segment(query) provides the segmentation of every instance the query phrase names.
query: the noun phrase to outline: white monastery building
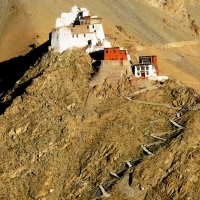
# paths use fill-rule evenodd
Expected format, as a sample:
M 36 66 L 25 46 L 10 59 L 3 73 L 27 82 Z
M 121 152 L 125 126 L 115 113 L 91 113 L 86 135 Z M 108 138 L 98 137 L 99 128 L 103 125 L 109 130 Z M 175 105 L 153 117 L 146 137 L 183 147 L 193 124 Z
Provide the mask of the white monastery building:
M 140 78 L 144 79 L 147 78 L 151 80 L 156 80 L 160 81 L 169 79 L 168 78 L 167 76 L 160 76 L 159 70 L 158 67 L 157 56 L 155 55 L 151 55 L 153 56 L 140 56 L 139 59 L 139 64 L 135 64 L 132 66 L 133 72 L 136 78 Z
M 91 52 L 95 51 L 102 50 L 105 48 L 111 47 L 111 44 L 105 38 L 105 36 L 102 24 L 102 18 L 98 18 L 97 16 L 90 16 L 89 12 L 90 11 L 85 8 L 79 8 L 75 5 L 71 8 L 71 12 L 67 13 L 63 13 L 61 14 L 61 18 L 57 18 L 56 22 L 55 29 L 53 29 L 51 37 L 51 48 L 61 53 L 67 49 L 74 47 L 87 47 L 86 52 L 90 53 Z
M 68 49 L 74 47 L 78 47 L 80 48 L 85 47 L 87 53 L 97 52 L 98 53 L 104 51 L 104 58 L 100 59 L 101 63 L 99 73 L 98 81 L 103 81 L 105 77 L 109 77 L 113 82 L 117 82 L 124 74 L 129 77 L 133 76 L 137 79 L 146 79 L 159 80 L 168 79 L 168 77 L 163 76 L 159 76 L 159 72 L 157 60 L 157 56 L 139 56 L 139 64 L 130 65 L 131 59 L 126 49 L 118 47 L 111 47 L 111 43 L 106 40 L 102 24 L 102 18 L 95 16 L 90 16 L 89 10 L 85 8 L 80 8 L 74 5 L 69 13 L 62 13 L 60 18 L 57 18 L 55 27 L 51 34 L 51 44 L 50 49 L 61 53 Z M 94 83 L 98 82 L 95 79 Z

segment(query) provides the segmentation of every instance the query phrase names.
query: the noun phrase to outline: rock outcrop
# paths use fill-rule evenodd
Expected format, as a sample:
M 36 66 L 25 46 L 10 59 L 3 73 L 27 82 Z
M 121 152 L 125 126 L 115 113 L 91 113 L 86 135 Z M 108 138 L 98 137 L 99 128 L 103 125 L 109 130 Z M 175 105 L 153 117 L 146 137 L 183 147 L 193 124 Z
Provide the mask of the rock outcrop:
M 61 55 L 49 52 L 39 59 L 37 63 L 27 71 L 17 83 L 18 85 L 32 81 L 23 94 L 14 99 L 11 105 L 0 118 L 1 146 L 0 159 L 1 157 L 0 184 L 1 198 L 10 200 L 21 199 L 87 199 L 99 197 L 101 190 L 112 198 L 117 199 L 122 195 L 121 199 L 145 199 L 169 197 L 174 200 L 178 196 L 196 198 L 198 189 L 198 166 L 194 163 L 198 162 L 198 121 L 199 111 L 191 111 L 182 116 L 176 122 L 186 128 L 175 132 L 168 132 L 177 128 L 167 119 L 176 116 L 179 107 L 186 108 L 196 106 L 199 101 L 199 95 L 192 89 L 186 88 L 179 83 L 172 80 L 167 81 L 164 85 L 144 89 L 140 92 L 141 88 L 130 85 L 127 81 L 122 79 L 118 84 L 113 85 L 106 79 L 103 84 L 93 87 L 89 87 L 89 81 L 92 70 L 90 57 L 81 50 L 74 49 L 66 52 Z M 157 135 L 167 131 L 167 142 L 155 143 L 160 145 L 147 146 L 155 154 L 151 157 L 146 156 L 140 145 L 156 142 L 157 138 L 150 137 L 153 134 Z M 128 96 L 135 101 L 130 101 L 124 98 Z M 193 192 L 188 191 L 188 187 L 194 188 Z

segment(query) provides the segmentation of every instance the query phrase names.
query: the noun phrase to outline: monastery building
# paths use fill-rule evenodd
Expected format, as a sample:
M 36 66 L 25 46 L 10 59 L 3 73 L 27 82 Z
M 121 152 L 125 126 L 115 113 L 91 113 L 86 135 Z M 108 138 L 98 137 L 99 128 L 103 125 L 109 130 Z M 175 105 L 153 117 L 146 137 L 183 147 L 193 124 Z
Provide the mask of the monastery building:
M 68 49 L 74 47 L 78 47 L 80 48 L 85 47 L 87 53 L 98 55 L 95 59 L 94 65 L 98 71 L 96 75 L 90 82 L 91 85 L 99 84 L 103 82 L 105 78 L 109 78 L 113 83 L 117 83 L 124 75 L 128 78 L 133 77 L 137 79 L 147 79 L 157 80 L 166 79 L 169 77 L 159 76 L 158 64 L 157 61 L 157 56 L 139 56 L 139 63 L 132 65 L 130 56 L 127 51 L 128 50 L 118 47 L 111 47 L 111 43 L 106 40 L 102 24 L 102 18 L 95 16 L 90 16 L 89 10 L 85 8 L 80 8 L 74 5 L 69 13 L 62 13 L 60 18 L 57 18 L 55 26 L 51 34 L 51 45 L 50 49 L 57 51 L 61 53 Z
M 52 31 L 51 36 L 51 47 L 61 53 L 67 49 L 74 47 L 87 47 L 86 52 L 90 53 L 94 51 L 103 50 L 105 46 L 106 47 L 111 47 L 111 46 L 110 42 L 106 41 L 104 32 L 102 24 L 102 18 L 100 18 L 96 16 L 90 16 L 89 12 L 90 11 L 85 8 L 79 8 L 75 5 L 71 8 L 71 12 L 67 13 L 62 13 L 60 19 L 59 17 L 56 21 L 55 29 Z

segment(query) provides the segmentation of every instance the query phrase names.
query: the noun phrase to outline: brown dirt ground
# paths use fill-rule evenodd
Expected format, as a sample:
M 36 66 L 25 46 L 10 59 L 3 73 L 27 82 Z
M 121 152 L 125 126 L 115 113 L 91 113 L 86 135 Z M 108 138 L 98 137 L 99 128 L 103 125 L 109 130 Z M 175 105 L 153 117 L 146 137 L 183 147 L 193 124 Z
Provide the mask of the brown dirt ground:
M 16 98 L 12 104 L 0 118 L 1 124 L 1 165 L 0 180 L 1 199 L 50 199 L 91 199 L 99 192 L 95 192 L 96 186 L 107 182 L 110 178 L 109 172 L 115 172 L 125 167 L 125 162 L 132 159 L 137 159 L 144 156 L 145 163 L 152 160 L 145 157 L 140 145 L 155 141 L 149 135 L 174 129 L 168 119 L 177 112 L 176 107 L 186 107 L 196 105 L 199 100 L 198 94 L 192 89 L 185 88 L 178 82 L 171 80 L 156 90 L 150 90 L 135 96 L 133 93 L 147 86 L 133 87 L 123 80 L 117 85 L 113 85 L 107 80 L 101 85 L 90 88 L 88 82 L 92 71 L 91 64 L 91 58 L 80 50 L 74 49 L 61 55 L 48 52 L 17 82 L 18 86 L 33 78 L 32 82 L 23 95 Z M 127 188 L 122 186 L 119 180 L 111 191 L 111 199 L 116 199 L 121 195 L 120 199 L 129 199 L 131 192 L 124 194 Z M 153 187 L 149 187 L 143 194 L 135 193 L 136 199 L 144 199 L 145 194 L 156 196 L 159 191 L 160 183 L 157 178 L 153 185 L 156 192 L 152 192 Z M 168 154 L 164 149 L 169 145 L 173 145 L 173 140 L 178 140 L 181 131 L 177 130 L 176 134 L 168 135 L 169 140 L 161 150 L 167 155 L 159 159 L 166 159 Z M 189 117 L 198 115 L 198 111 L 194 111 L 178 123 L 185 124 Z M 170 155 L 176 159 L 176 145 Z M 132 102 L 123 98 L 127 96 L 140 102 Z M 145 181 L 153 181 L 152 177 L 146 176 Z M 143 174 L 138 171 L 135 181 Z M 187 196 L 190 192 L 184 189 L 183 194 Z M 184 175 L 183 171 L 179 171 L 187 179 L 190 174 Z M 181 132 L 186 137 L 188 128 L 185 132 Z M 135 191 L 139 190 L 132 182 Z M 121 178 L 122 182 L 128 171 Z M 151 149 L 156 152 L 159 147 Z M 135 170 L 140 170 L 139 164 Z M 156 176 L 163 176 L 162 172 Z M 196 198 L 195 193 L 192 197 Z
M 190 27 L 192 20 L 182 14 L 188 13 L 199 23 L 199 1 L 177 1 L 179 4 L 173 4 L 174 1 L 168 1 L 169 10 L 163 7 L 162 1 L 119 1 L 115 4 L 111 1 L 84 1 L 76 0 L 77 5 L 89 8 L 92 14 L 103 16 L 106 35 L 113 45 L 118 45 L 128 48 L 133 60 L 137 60 L 138 55 L 157 54 L 159 61 L 159 67 L 162 75 L 168 75 L 171 79 L 157 88 L 137 95 L 133 93 L 153 86 L 157 83 L 148 83 L 132 86 L 124 79 L 114 86 L 108 79 L 102 84 L 90 88 L 89 83 L 93 70 L 91 66 L 91 58 L 80 49 L 68 51 L 61 55 L 49 52 L 39 58 L 37 62 L 18 78 L 13 87 L 1 94 L 1 103 L 4 105 L 12 100 L 10 105 L 0 117 L 1 124 L 0 129 L 0 199 L 10 200 L 23 199 L 51 200 L 60 199 L 79 199 L 83 200 L 95 198 L 101 194 L 97 186 L 102 184 L 111 195 L 110 199 L 135 199 L 139 200 L 162 199 L 199 199 L 199 185 L 200 181 L 199 160 L 199 110 L 188 110 L 180 119 L 175 116 L 178 110 L 199 105 L 200 99 L 198 94 L 199 84 L 199 38 Z M 10 0 L 5 15 L 2 32 L 0 39 L 0 60 L 4 61 L 25 54 L 30 51 L 29 45 L 33 44 L 40 45 L 48 39 L 48 34 L 53 27 L 56 19 L 66 6 L 68 12 L 74 1 L 40 1 Z M 167 138 L 164 144 L 148 147 L 155 155 L 147 157 L 140 145 L 158 141 L 150 135 L 170 132 L 161 137 Z M 141 158 L 142 162 L 129 169 L 125 163 Z M 179 124 L 185 129 L 177 129 L 168 119 L 172 118 Z M 184 6 L 184 13 L 174 12 L 177 5 Z M 25 91 L 18 96 L 14 93 L 25 84 Z M 110 176 L 109 172 L 115 172 L 120 176 L 119 180 Z M 184 85 L 193 86 L 196 90 L 189 88 Z M 134 101 L 129 101 L 123 97 L 129 97 Z

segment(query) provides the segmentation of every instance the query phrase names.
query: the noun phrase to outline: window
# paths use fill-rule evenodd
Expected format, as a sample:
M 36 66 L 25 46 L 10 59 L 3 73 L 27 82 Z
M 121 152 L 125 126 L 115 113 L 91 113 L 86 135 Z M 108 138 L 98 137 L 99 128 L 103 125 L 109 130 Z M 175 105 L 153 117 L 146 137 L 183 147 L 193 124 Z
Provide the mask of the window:
M 145 70 L 145 67 L 141 67 L 141 70 Z
M 149 67 L 146 67 L 146 70 L 149 70 Z
M 72 38 L 74 38 L 74 35 L 72 35 Z
M 93 27 L 94 29 L 94 24 Z
M 78 38 L 78 35 L 75 36 Z
M 89 26 L 87 26 L 87 29 L 89 29 Z
M 84 36 L 85 37 L 86 37 L 85 33 Z
M 137 75 L 140 76 L 140 73 L 138 71 Z
M 114 49 L 114 53 L 116 53 L 116 49 Z
M 144 57 L 142 58 L 141 59 L 141 63 L 146 64 L 150 63 L 149 58 L 150 57 Z
M 149 72 L 147 70 L 146 75 L 149 75 Z
M 108 53 L 108 50 L 106 50 L 106 53 Z

